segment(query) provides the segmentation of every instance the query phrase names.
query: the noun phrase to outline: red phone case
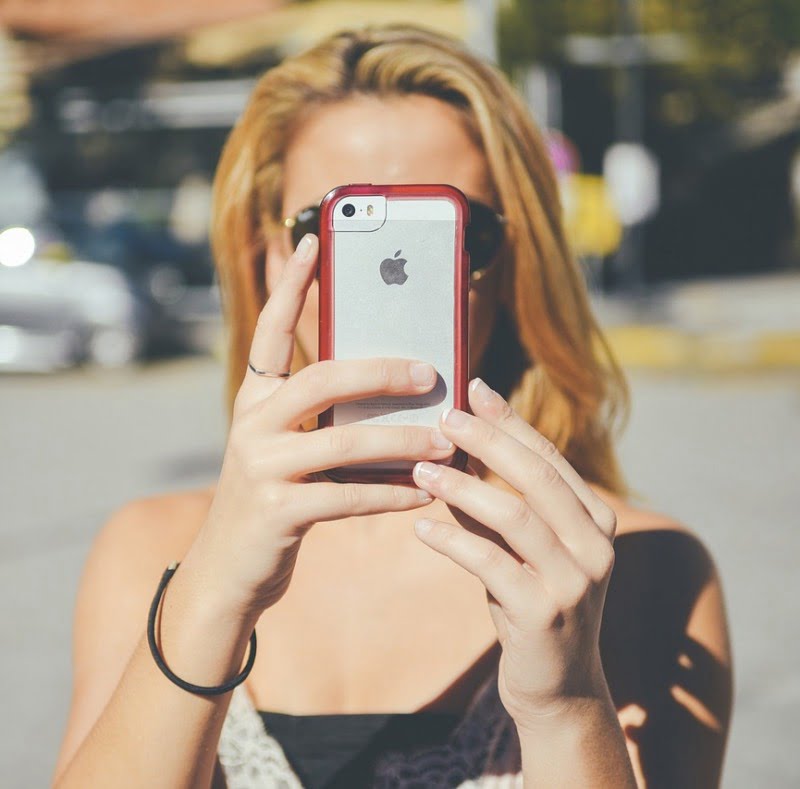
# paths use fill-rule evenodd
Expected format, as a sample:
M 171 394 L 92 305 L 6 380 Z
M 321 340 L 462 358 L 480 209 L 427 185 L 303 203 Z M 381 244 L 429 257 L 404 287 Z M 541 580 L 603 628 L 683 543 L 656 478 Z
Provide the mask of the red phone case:
M 443 197 L 452 199 L 457 207 L 456 216 L 456 238 L 462 241 L 455 245 L 454 277 L 454 364 L 453 405 L 460 410 L 469 410 L 467 395 L 468 365 L 468 316 L 469 260 L 468 253 L 464 248 L 464 231 L 469 220 L 469 207 L 465 195 L 457 188 L 447 184 L 400 184 L 392 185 L 351 184 L 333 188 L 322 200 L 320 223 L 319 345 L 319 360 L 333 359 L 335 331 L 333 276 L 333 205 L 344 196 L 381 194 L 393 199 L 408 198 Z M 414 484 L 411 472 L 378 468 L 373 469 L 351 468 L 345 465 L 322 472 L 330 479 L 340 482 Z M 438 462 L 461 470 L 465 468 L 469 456 L 457 446 L 452 455 Z M 333 406 L 318 415 L 318 429 L 333 425 Z

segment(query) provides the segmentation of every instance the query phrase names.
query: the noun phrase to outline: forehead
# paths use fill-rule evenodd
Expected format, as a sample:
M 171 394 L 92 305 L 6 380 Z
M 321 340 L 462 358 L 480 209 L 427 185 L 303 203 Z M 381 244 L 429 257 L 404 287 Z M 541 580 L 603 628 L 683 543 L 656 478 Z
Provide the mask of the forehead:
M 362 95 L 324 106 L 312 112 L 296 131 L 286 154 L 284 174 L 283 215 L 290 216 L 308 205 L 317 204 L 328 191 L 338 185 L 352 183 L 450 183 L 468 195 L 491 203 L 493 192 L 490 174 L 482 151 L 471 138 L 457 109 L 435 98 L 419 95 L 380 97 Z

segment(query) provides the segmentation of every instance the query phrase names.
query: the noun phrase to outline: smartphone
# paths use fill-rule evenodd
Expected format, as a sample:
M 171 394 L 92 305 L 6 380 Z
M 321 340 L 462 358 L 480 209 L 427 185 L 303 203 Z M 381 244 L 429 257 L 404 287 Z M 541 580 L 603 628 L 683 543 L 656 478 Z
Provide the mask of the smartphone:
M 449 184 L 404 184 L 390 185 L 354 184 L 333 188 L 320 203 L 319 360 L 377 357 L 402 357 L 431 362 L 439 375 L 432 391 L 412 396 L 380 396 L 334 404 L 319 415 L 318 428 L 355 423 L 438 427 L 440 414 L 448 406 L 468 411 L 467 384 L 469 374 L 468 319 L 469 260 L 464 245 L 464 232 L 469 220 L 469 207 L 464 193 Z M 323 472 L 329 479 L 341 482 L 413 483 L 412 470 L 416 461 L 403 459 L 343 465 Z M 461 469 L 466 466 L 467 454 L 459 448 L 440 463 Z

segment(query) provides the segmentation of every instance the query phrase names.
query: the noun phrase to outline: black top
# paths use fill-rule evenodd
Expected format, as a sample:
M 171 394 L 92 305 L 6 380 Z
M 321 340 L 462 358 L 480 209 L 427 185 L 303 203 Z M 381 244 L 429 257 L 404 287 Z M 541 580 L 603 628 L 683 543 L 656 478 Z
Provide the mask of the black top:
M 442 712 L 331 714 L 296 715 L 263 710 L 258 710 L 269 734 L 279 742 L 289 762 L 305 787 L 309 789 L 353 789 L 370 786 L 376 758 L 387 750 L 408 750 L 419 747 L 444 744 L 462 716 L 458 713 Z

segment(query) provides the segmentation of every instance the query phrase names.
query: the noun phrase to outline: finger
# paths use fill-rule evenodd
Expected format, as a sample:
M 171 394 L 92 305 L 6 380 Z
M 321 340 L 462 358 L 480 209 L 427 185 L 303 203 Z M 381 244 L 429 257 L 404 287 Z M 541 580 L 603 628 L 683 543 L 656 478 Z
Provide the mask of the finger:
M 381 484 L 339 483 L 328 481 L 307 483 L 297 483 L 289 487 L 286 499 L 286 505 L 290 516 L 307 523 L 337 520 L 348 516 L 375 514 L 383 512 L 407 510 L 428 504 L 433 500 L 428 493 L 412 486 Z
M 268 463 L 270 473 L 286 479 L 293 479 L 305 474 L 355 463 L 401 459 L 416 460 L 428 458 L 441 460 L 453 453 L 455 447 L 443 437 L 436 428 L 428 428 L 416 426 L 378 425 L 353 423 L 302 433 L 288 432 L 281 435 L 273 444 Z M 437 446 L 437 440 L 443 440 L 451 446 Z
M 585 576 L 573 557 L 555 533 L 529 506 L 523 498 L 459 471 L 439 464 L 420 462 L 414 466 L 414 479 L 419 487 L 429 492 L 436 498 L 456 507 L 475 520 L 498 533 L 513 551 L 534 570 L 554 597 L 561 600 L 570 600 L 582 592 Z
M 286 372 L 290 369 L 294 348 L 294 336 L 297 324 L 304 305 L 308 288 L 313 279 L 314 263 L 317 255 L 318 241 L 314 234 L 306 234 L 288 260 L 276 285 L 260 313 L 250 349 L 250 360 L 257 369 L 275 372 Z M 263 397 L 266 383 L 271 382 L 273 389 L 278 387 L 283 379 L 261 378 L 248 368 L 246 383 L 258 382 L 259 392 Z
M 335 403 L 384 395 L 414 395 L 429 392 L 435 385 L 437 378 L 436 370 L 431 364 L 417 360 L 389 357 L 379 357 L 347 360 L 331 359 L 312 363 L 296 373 L 270 398 L 268 418 L 277 430 L 288 430 L 325 410 Z
M 455 409 L 446 409 L 440 424 L 443 433 L 460 447 L 483 462 L 522 494 L 528 504 L 549 525 L 575 557 L 581 567 L 588 569 L 594 565 L 598 548 L 596 540 L 607 540 L 575 494 L 552 465 L 508 433 L 477 416 Z
M 497 426 L 535 452 L 554 467 L 576 495 L 597 525 L 608 538 L 613 538 L 616 528 L 616 514 L 590 487 L 550 441 L 527 422 L 495 391 L 479 378 L 474 378 L 469 387 L 469 398 L 472 411 L 486 421 Z
M 420 539 L 436 551 L 446 556 L 478 578 L 503 609 L 510 622 L 521 628 L 531 619 L 531 612 L 538 602 L 542 604 L 547 600 L 547 608 L 554 606 L 548 592 L 541 582 L 503 548 L 492 541 L 449 523 L 424 518 L 415 522 L 415 532 Z

